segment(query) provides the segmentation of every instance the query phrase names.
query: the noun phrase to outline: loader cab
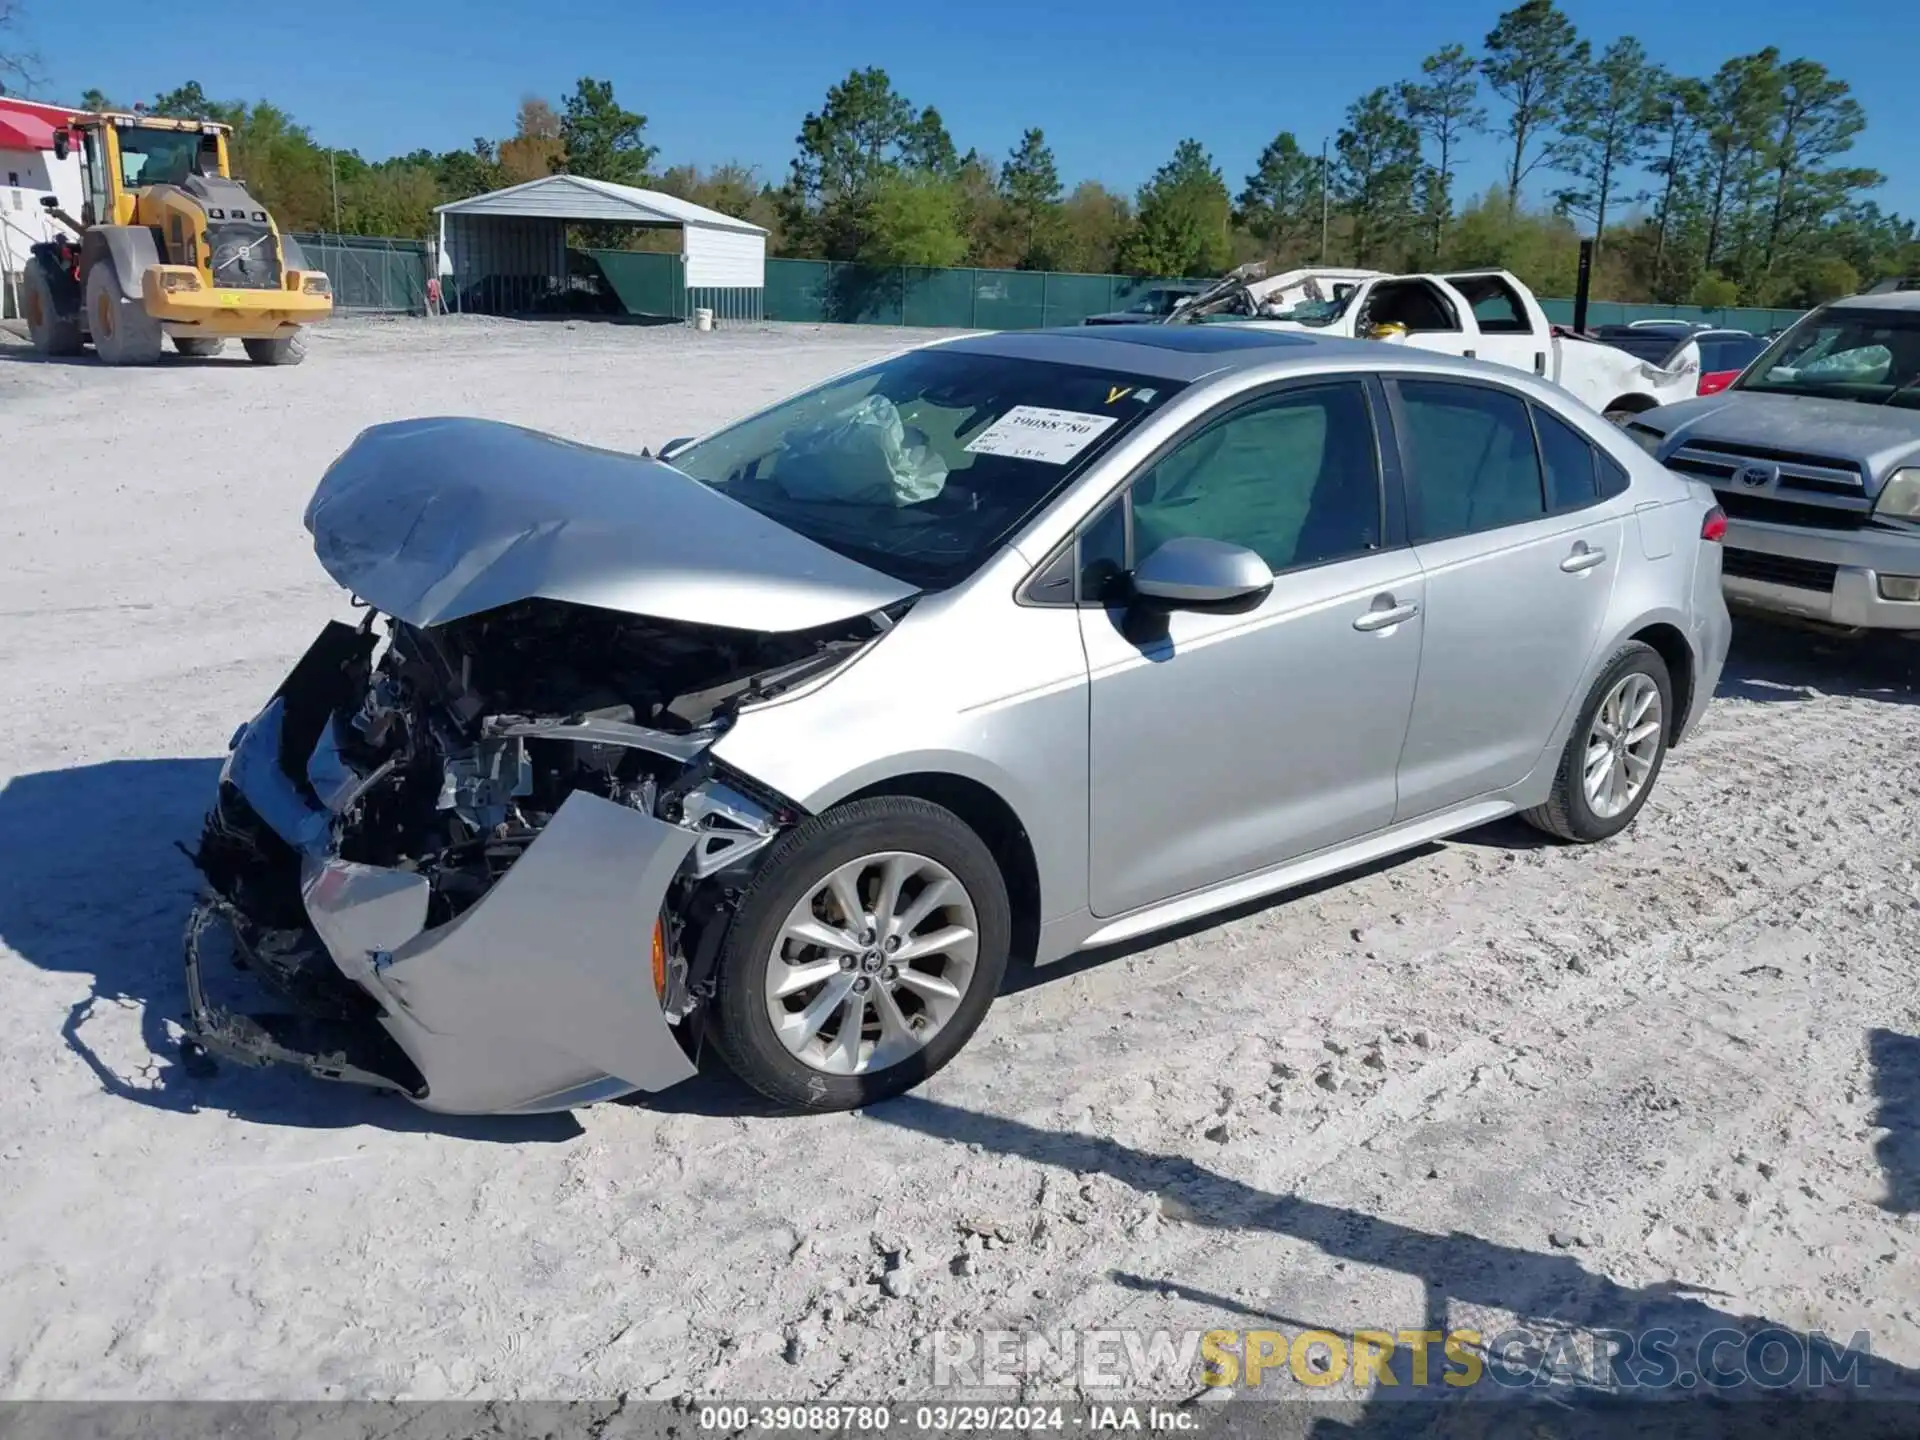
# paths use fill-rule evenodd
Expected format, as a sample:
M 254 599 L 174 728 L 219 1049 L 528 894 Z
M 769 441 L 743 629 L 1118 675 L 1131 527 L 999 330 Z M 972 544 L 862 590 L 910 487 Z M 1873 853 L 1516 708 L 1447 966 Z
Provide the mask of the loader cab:
M 228 177 L 226 127 L 209 122 L 185 121 L 138 115 L 92 114 L 73 122 L 71 140 L 67 131 L 56 133 L 56 155 L 64 159 L 76 139 L 80 150 L 84 197 L 82 221 L 86 224 L 140 224 L 140 194 L 157 185 L 181 187 L 192 176 Z

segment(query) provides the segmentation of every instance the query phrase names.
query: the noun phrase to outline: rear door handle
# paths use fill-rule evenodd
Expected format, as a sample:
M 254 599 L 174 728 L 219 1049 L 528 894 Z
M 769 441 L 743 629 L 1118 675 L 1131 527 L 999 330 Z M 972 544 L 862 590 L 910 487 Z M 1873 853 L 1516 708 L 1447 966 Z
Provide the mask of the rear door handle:
M 1580 573 L 1602 564 L 1607 558 L 1607 552 L 1603 549 L 1590 547 L 1584 542 L 1576 542 L 1572 552 L 1560 562 L 1559 567 L 1565 573 Z
M 1363 632 L 1372 632 L 1390 628 L 1418 615 L 1419 605 L 1412 603 L 1398 603 L 1391 594 L 1381 594 L 1374 598 L 1371 608 L 1352 622 L 1355 630 Z

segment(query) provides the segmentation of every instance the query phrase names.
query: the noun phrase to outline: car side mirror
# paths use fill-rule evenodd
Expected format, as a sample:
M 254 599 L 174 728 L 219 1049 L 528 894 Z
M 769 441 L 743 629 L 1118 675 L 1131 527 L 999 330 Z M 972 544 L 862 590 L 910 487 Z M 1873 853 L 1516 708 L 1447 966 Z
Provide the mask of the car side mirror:
M 1133 597 L 1154 607 L 1166 609 L 1215 609 L 1256 603 L 1270 591 L 1275 579 L 1264 559 L 1245 547 L 1207 537 L 1181 536 L 1164 542 L 1141 561 L 1131 577 Z
M 694 437 L 683 437 L 670 440 L 661 446 L 657 453 L 657 458 L 664 461 L 669 460 L 677 453 L 691 444 Z
M 57 160 L 64 161 L 68 158 L 71 152 L 71 142 L 69 132 L 62 129 L 54 131 L 53 142 L 53 154 Z

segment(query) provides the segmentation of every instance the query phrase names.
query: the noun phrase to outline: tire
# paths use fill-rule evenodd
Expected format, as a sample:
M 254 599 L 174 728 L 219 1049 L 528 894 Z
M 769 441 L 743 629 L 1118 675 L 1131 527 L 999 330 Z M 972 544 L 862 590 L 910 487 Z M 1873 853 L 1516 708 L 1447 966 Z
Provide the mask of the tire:
M 844 1110 L 868 1105 L 910 1089 L 946 1065 L 977 1029 L 1001 986 L 1011 939 L 1011 912 L 1004 877 L 984 841 L 952 812 L 915 797 L 882 797 L 850 804 L 806 821 L 775 846 L 744 897 L 721 949 L 709 1025 L 718 1053 L 744 1082 L 781 1105 L 801 1110 Z M 887 935 L 871 934 L 860 957 L 784 939 L 789 920 L 811 902 L 826 904 L 826 920 L 816 930 L 836 931 L 846 910 L 827 901 L 828 877 L 866 862 L 858 899 L 877 908 L 891 858 L 910 876 L 899 889 L 906 917 L 938 870 L 962 892 L 956 905 L 941 904 L 912 925 L 909 936 L 964 934 L 967 905 L 974 916 L 971 969 L 963 963 L 964 943 L 949 958 L 938 953 L 913 958 L 940 971 L 913 970 L 913 985 L 892 976 L 910 969 L 905 949 L 897 967 L 885 960 Z M 855 1068 L 830 1072 L 840 1027 L 852 998 L 834 1000 L 854 984 L 867 993 L 859 1013 L 863 1037 L 872 1026 L 873 1041 L 854 1043 Z M 768 977 L 778 950 L 826 971 L 824 978 L 781 999 L 771 996 Z M 790 1034 L 807 1033 L 811 1062 L 780 1039 L 772 1012 L 777 1006 L 794 1019 Z M 901 1047 L 899 1058 L 872 1069 L 868 1045 Z M 957 1002 L 921 996 L 929 982 L 957 991 Z M 883 964 L 888 967 L 869 979 L 860 967 Z M 804 1016 L 817 1008 L 820 1016 L 807 1031 Z M 914 1038 L 931 1025 L 930 1038 Z
M 1522 814 L 1525 821 L 1554 836 L 1574 843 L 1590 843 L 1612 837 L 1631 824 L 1655 788 L 1675 721 L 1670 673 L 1661 655 L 1645 643 L 1633 641 L 1618 649 L 1583 701 L 1555 776 L 1548 802 Z M 1586 785 L 1587 758 L 1602 741 L 1595 727 L 1603 706 L 1623 687 L 1643 694 L 1649 681 L 1657 700 L 1657 715 L 1642 714 L 1637 726 L 1657 721 L 1657 728 L 1645 738 L 1651 743 L 1641 752 L 1645 773 L 1622 807 L 1610 813 L 1596 807 Z M 1626 746 L 1616 747 L 1604 775 L 1631 774 L 1636 766 L 1623 752 Z M 1642 685 L 1630 684 L 1635 676 L 1642 677 Z
M 79 355 L 83 348 L 83 330 L 80 314 L 62 316 L 58 313 L 53 285 L 44 262 L 31 259 L 25 269 L 23 298 L 30 338 L 37 352 L 46 357 L 67 357 Z
M 193 358 L 211 358 L 219 355 L 224 348 L 224 339 L 216 337 L 173 337 L 172 342 L 175 349 L 180 355 Z
M 269 366 L 298 365 L 304 360 L 306 352 L 304 337 L 297 333 L 288 337 L 264 339 L 245 339 L 242 343 L 249 360 L 256 364 Z
M 164 337 L 160 322 L 147 314 L 141 302 L 125 298 L 108 262 L 103 260 L 88 272 L 85 287 L 87 321 L 96 352 L 103 362 L 115 366 L 152 365 L 161 358 Z

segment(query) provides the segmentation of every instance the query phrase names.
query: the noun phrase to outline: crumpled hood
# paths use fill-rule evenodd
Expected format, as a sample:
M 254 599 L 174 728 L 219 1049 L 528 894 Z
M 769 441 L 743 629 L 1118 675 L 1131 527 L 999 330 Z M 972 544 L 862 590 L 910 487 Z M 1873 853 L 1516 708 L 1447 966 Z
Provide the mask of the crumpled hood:
M 576 444 L 521 427 L 468 418 L 425 418 L 375 426 L 363 432 L 325 473 L 304 515 L 320 563 L 335 580 L 378 610 L 415 625 L 434 625 L 533 597 L 658 618 L 769 632 L 801 631 L 875 611 L 914 594 L 913 587 L 837 554 L 658 461 Z
M 1903 465 L 1920 462 L 1920 411 L 1831 398 L 1731 391 L 1660 408 L 1637 418 L 1667 435 L 1659 448 L 1663 460 L 1684 443 L 1695 442 L 1710 447 L 1723 443 L 1856 463 L 1865 467 L 1870 489 Z

